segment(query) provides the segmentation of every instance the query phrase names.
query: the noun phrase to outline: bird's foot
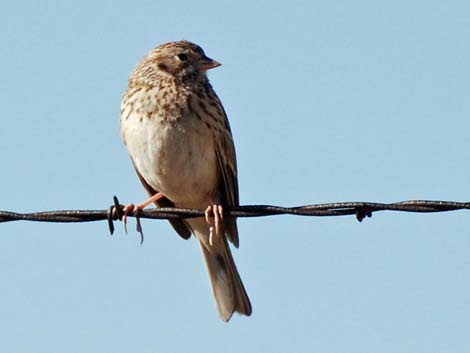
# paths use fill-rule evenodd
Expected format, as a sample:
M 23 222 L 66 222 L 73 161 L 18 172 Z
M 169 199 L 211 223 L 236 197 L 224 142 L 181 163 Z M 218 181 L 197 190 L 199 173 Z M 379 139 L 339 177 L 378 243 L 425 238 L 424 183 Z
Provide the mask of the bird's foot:
M 114 227 L 112 221 L 115 219 L 121 219 L 124 225 L 124 229 L 126 234 L 128 233 L 127 226 L 127 222 L 128 216 L 133 215 L 136 219 L 136 229 L 139 234 L 140 232 L 141 240 L 141 245 L 144 238 L 140 219 L 139 215 L 148 205 L 155 202 L 163 197 L 163 194 L 158 193 L 143 202 L 136 205 L 132 203 L 125 206 L 119 204 L 119 202 L 115 196 L 114 199 L 114 206 L 111 206 L 108 214 L 108 221 L 111 234 L 114 232 Z
M 140 213 L 143 209 L 144 208 L 140 205 L 142 204 L 137 205 L 137 206 L 132 203 L 131 203 L 126 206 L 125 206 L 123 210 L 122 221 L 124 225 L 124 229 L 126 234 L 128 233 L 127 228 L 127 218 L 129 215 L 133 215 L 136 219 L 136 229 L 139 234 L 140 234 L 141 238 L 140 244 L 142 244 L 144 239 L 140 218 Z
M 131 204 L 126 205 L 123 210 L 122 220 L 124 227 L 125 232 L 126 234 L 128 233 L 127 226 L 127 217 L 133 213 L 136 207 L 135 206 L 133 203 L 129 203 Z
M 137 231 L 141 233 L 141 228 L 139 214 L 146 207 L 150 204 L 155 202 L 163 197 L 162 193 L 159 192 L 154 195 L 153 195 L 148 199 L 142 202 L 137 205 L 135 205 L 131 203 L 124 207 L 123 212 L 122 220 L 124 224 L 124 228 L 127 235 L 127 218 L 129 215 L 133 215 L 136 217 L 137 221 Z
M 213 246 L 214 240 L 214 236 L 220 237 L 222 233 L 223 208 L 222 205 L 213 204 L 207 207 L 205 211 L 205 216 L 206 222 L 210 225 L 209 242 L 210 245 Z

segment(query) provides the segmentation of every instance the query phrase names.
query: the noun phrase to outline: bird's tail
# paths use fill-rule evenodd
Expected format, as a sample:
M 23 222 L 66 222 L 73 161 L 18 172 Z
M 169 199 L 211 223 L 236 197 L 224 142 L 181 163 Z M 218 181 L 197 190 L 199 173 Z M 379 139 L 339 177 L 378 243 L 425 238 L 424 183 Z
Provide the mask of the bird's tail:
M 222 320 L 226 322 L 230 319 L 233 313 L 237 312 L 244 315 L 250 316 L 252 311 L 251 304 L 235 265 L 226 237 L 222 235 L 217 242 L 217 246 L 208 246 L 199 240 L 199 242 L 205 261 L 214 297 L 216 302 L 219 315 Z

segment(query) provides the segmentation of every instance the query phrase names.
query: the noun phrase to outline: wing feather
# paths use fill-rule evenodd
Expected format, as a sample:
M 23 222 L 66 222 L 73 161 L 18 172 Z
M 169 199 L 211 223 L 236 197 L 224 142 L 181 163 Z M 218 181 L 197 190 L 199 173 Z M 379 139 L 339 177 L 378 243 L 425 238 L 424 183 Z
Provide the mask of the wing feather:
M 216 96 L 217 106 L 217 112 L 222 115 L 224 126 L 219 132 L 219 138 L 216 144 L 216 153 L 221 176 L 219 187 L 219 192 L 222 200 L 222 205 L 230 208 L 239 206 L 239 196 L 236 155 L 235 148 L 228 119 L 222 105 Z M 223 219 L 228 239 L 232 242 L 235 247 L 239 247 L 239 242 L 238 231 L 236 223 L 236 218 L 232 217 L 227 217 Z

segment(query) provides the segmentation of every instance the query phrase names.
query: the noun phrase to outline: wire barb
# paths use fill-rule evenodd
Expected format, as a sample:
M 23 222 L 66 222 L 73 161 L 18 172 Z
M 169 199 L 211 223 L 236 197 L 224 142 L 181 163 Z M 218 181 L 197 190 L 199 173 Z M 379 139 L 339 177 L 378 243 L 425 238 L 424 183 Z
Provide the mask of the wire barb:
M 118 198 L 114 195 L 113 198 L 114 204 L 108 208 L 107 218 L 109 230 L 111 235 L 113 235 L 115 229 L 114 226 L 114 220 L 122 220 L 124 206 L 119 204 Z
M 358 207 L 356 210 L 356 219 L 360 222 L 362 222 L 363 219 L 367 217 L 372 217 L 372 212 L 368 207 L 364 206 L 365 207 Z

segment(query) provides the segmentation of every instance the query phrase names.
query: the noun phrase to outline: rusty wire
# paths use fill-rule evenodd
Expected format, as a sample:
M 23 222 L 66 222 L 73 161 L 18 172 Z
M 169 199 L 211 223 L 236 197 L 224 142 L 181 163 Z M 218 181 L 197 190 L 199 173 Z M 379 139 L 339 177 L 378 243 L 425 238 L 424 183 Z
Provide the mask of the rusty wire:
M 443 212 L 470 209 L 470 202 L 439 201 L 425 200 L 411 200 L 392 203 L 358 202 L 342 202 L 291 207 L 285 207 L 266 205 L 248 205 L 224 209 L 227 215 L 238 217 L 260 217 L 278 215 L 317 216 L 336 216 L 355 215 L 360 222 L 366 217 L 371 217 L 373 212 L 384 211 L 391 211 L 424 213 Z M 27 213 L 21 213 L 6 211 L 0 211 L 0 222 L 21 221 L 52 222 L 72 223 L 77 222 L 88 222 L 108 220 L 111 234 L 114 230 L 113 221 L 122 219 L 122 211 L 124 206 L 119 204 L 118 198 L 114 197 L 114 205 L 106 210 L 62 210 Z M 200 217 L 204 216 L 204 210 L 173 208 L 155 208 L 128 215 L 132 217 L 155 219 L 188 218 Z

